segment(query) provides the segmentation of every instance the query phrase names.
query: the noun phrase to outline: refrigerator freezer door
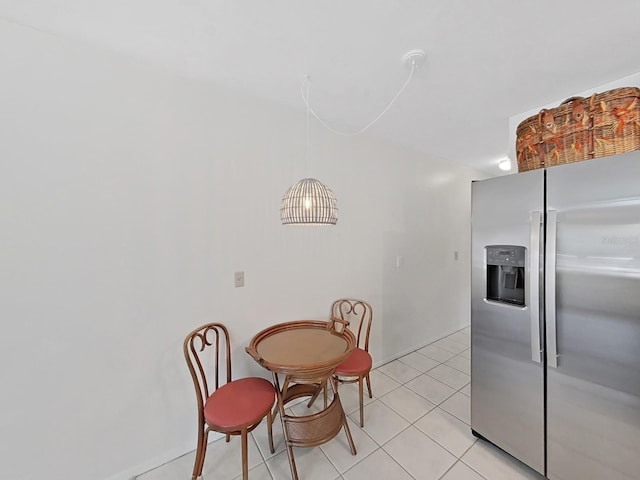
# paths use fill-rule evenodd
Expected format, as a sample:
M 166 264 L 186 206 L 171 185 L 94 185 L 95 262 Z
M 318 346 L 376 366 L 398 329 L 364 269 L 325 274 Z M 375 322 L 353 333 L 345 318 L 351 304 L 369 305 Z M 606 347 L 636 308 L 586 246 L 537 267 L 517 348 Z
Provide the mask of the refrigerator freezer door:
M 640 154 L 634 153 L 547 169 L 547 203 L 549 211 L 556 211 L 555 329 L 547 324 L 547 335 L 554 330 L 557 349 L 557 366 L 549 362 L 547 376 L 547 477 L 558 480 L 640 480 L 640 349 L 640 176 Z
M 544 372 L 539 353 L 532 352 L 532 345 L 539 349 L 540 341 L 539 324 L 531 321 L 531 300 L 536 302 L 534 310 L 540 311 L 540 296 L 531 290 L 531 286 L 540 284 L 540 267 L 539 256 L 532 259 L 531 255 L 539 255 L 541 216 L 537 212 L 543 212 L 544 172 L 540 170 L 473 183 L 472 220 L 472 257 L 471 354 L 472 358 L 471 403 L 471 426 L 474 431 L 538 471 L 544 473 Z M 501 261 L 512 262 L 508 252 L 518 252 L 518 246 L 525 247 L 524 274 L 524 306 L 505 303 L 487 299 L 487 285 L 495 278 L 506 278 L 494 273 L 496 256 L 502 256 Z M 487 266 L 487 251 L 491 256 L 493 265 Z M 513 271 L 513 266 L 504 266 L 506 272 Z

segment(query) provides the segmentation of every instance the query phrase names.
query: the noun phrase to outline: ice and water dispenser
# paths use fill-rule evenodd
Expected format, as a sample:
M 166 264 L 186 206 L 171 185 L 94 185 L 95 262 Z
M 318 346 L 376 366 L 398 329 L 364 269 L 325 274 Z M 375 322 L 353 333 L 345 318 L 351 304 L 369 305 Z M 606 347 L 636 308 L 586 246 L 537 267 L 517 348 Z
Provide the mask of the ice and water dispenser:
M 487 273 L 486 292 L 486 300 L 520 306 L 525 306 L 525 247 L 521 246 L 503 245 L 496 245 L 492 246 L 486 246 L 486 269 Z

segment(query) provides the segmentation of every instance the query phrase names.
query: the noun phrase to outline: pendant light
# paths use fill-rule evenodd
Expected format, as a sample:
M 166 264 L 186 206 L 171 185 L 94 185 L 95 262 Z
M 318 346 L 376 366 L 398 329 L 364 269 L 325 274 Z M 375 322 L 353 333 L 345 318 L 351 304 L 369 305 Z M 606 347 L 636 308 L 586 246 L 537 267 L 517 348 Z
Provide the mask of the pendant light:
M 282 225 L 335 225 L 337 221 L 337 201 L 332 191 L 320 181 L 314 178 L 304 178 L 289 188 L 282 199 L 280 211 Z M 306 105 L 307 109 L 306 118 L 306 150 L 307 168 L 309 161 L 309 139 L 310 117 L 309 94 L 309 79 L 307 75 L 306 82 Z
M 283 225 L 335 225 L 337 221 L 337 201 L 332 191 L 320 181 L 314 178 L 304 178 L 289 188 L 282 199 L 281 208 L 281 220 Z
M 337 221 L 337 201 L 332 191 L 320 181 L 314 178 L 304 178 L 289 188 L 282 199 L 280 211 L 282 225 L 335 225 Z M 332 128 L 311 109 L 309 102 L 309 75 L 306 76 L 306 95 L 302 95 L 307 109 L 306 120 L 306 145 L 307 168 L 309 163 L 309 123 L 311 114 L 328 130 L 339 135 L 349 137 L 358 135 L 366 131 L 384 115 L 395 102 L 412 80 L 415 70 L 420 62 L 425 60 L 425 52 L 420 49 L 415 49 L 406 53 L 402 58 L 402 63 L 410 68 L 409 76 L 400 89 L 381 113 L 369 123 L 357 131 L 349 133 L 341 132 Z

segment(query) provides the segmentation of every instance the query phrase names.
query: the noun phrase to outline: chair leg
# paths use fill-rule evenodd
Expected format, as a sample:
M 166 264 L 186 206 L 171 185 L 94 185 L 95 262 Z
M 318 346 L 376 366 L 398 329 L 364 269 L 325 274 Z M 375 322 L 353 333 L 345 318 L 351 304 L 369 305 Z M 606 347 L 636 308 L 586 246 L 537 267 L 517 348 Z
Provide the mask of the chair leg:
M 275 453 L 275 449 L 273 439 L 272 427 L 274 419 L 273 416 L 271 409 L 270 408 L 267 414 L 267 421 L 268 435 L 270 451 L 271 453 Z
M 366 381 L 368 389 L 369 397 L 370 398 L 372 398 L 372 392 L 371 387 L 370 376 L 369 371 L 366 376 Z
M 364 428 L 364 417 L 363 390 L 363 378 L 361 375 L 358 379 L 359 394 L 359 398 L 360 420 L 360 426 Z
M 193 480 L 197 480 L 202 474 L 203 467 L 206 454 L 208 434 L 208 432 L 204 426 L 201 426 L 199 430 L 198 439 L 198 443 L 197 447 L 196 456 L 192 478 Z
M 199 471 L 200 458 L 202 454 L 202 438 L 204 434 L 203 428 L 200 424 L 199 429 L 197 443 L 193 470 L 192 475 L 192 480 L 197 480 L 199 474 L 198 469 Z
M 242 429 L 241 433 L 242 453 L 242 476 L 243 480 L 248 480 L 248 434 L 246 429 Z

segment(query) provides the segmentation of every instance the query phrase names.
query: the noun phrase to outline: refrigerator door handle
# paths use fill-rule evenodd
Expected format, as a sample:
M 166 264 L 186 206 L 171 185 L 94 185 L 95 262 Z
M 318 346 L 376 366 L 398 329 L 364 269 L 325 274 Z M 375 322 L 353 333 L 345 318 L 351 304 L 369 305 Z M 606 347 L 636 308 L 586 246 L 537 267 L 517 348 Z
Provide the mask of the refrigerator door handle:
M 547 222 L 545 279 L 545 308 L 546 330 L 547 354 L 547 365 L 556 369 L 558 365 L 556 321 L 556 249 L 557 227 L 557 211 L 550 209 L 547 213 Z
M 531 346 L 531 357 L 533 362 L 541 363 L 540 315 L 539 308 L 539 289 L 540 267 L 540 254 L 541 222 L 542 216 L 540 211 L 533 211 L 531 214 L 531 227 L 530 244 L 531 248 L 529 262 L 529 293 L 530 297 L 529 301 Z

